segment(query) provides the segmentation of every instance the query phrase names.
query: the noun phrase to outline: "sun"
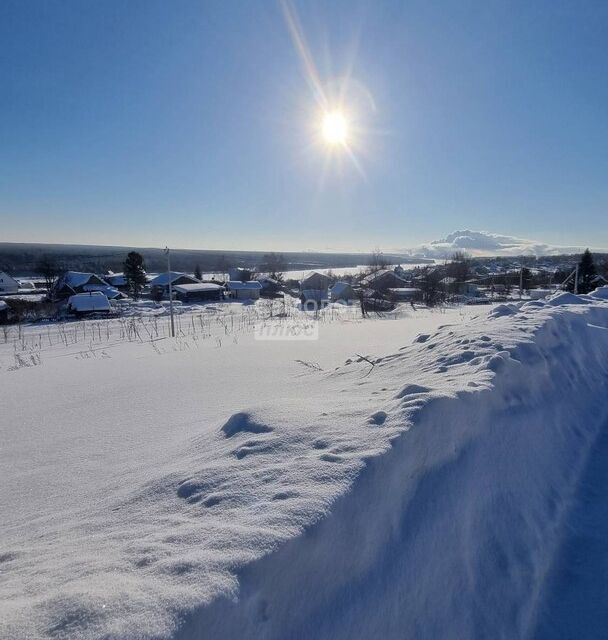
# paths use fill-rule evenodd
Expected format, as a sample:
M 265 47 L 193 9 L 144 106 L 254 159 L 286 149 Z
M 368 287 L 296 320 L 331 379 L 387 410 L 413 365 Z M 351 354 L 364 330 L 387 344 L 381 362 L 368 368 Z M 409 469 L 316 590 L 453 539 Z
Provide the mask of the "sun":
M 341 111 L 334 111 L 330 112 L 327 112 L 323 115 L 321 129 L 323 138 L 328 145 L 346 145 L 348 138 L 349 128 L 347 119 Z

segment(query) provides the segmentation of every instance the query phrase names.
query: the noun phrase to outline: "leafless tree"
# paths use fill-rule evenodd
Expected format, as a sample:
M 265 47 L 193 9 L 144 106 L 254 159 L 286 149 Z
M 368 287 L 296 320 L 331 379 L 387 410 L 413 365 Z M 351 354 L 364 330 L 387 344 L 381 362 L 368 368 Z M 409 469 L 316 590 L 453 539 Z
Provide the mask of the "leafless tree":
M 283 282 L 286 263 L 283 254 L 279 254 L 272 252 L 272 253 L 264 255 L 262 264 L 260 266 L 260 271 L 264 273 L 268 273 L 269 277 L 279 282 Z
M 50 291 L 60 273 L 60 266 L 56 260 L 47 255 L 43 255 L 38 262 L 36 266 L 36 270 L 44 279 L 46 288 Z
M 447 265 L 447 273 L 449 277 L 454 277 L 457 284 L 461 284 L 465 282 L 469 279 L 471 271 L 471 258 L 465 251 L 456 251 L 451 257 L 450 261 Z
M 433 268 L 427 268 L 422 270 L 422 276 L 420 282 L 420 288 L 422 292 L 422 297 L 423 301 L 427 306 L 431 307 L 436 305 L 444 299 L 444 293 L 440 284 L 443 274 L 439 269 Z
M 381 269 L 383 269 L 389 266 L 389 262 L 384 255 L 380 249 L 377 246 L 372 253 L 370 257 L 369 264 L 369 272 L 372 273 Z

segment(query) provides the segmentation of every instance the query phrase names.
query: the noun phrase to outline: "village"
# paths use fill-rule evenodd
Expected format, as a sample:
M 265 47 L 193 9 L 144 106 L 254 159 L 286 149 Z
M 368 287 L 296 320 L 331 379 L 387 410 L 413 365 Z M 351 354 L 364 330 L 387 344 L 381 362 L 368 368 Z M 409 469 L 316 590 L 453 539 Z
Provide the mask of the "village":
M 296 279 L 293 273 L 281 271 L 278 258 L 275 267 L 265 273 L 255 268 L 231 267 L 224 273 L 202 274 L 198 266 L 191 272 L 169 270 L 156 274 L 147 274 L 140 255 L 132 251 L 138 262 L 134 275 L 127 272 L 117 273 L 110 271 L 101 274 L 68 270 L 54 277 L 44 275 L 19 278 L 0 270 L 0 323 L 110 316 L 118 316 L 144 309 L 164 310 L 168 303 L 179 312 L 206 303 L 231 302 L 252 303 L 260 299 L 299 301 L 301 311 L 316 312 L 329 304 L 357 306 L 362 314 L 390 312 L 402 303 L 430 307 L 446 304 L 479 305 L 526 299 L 542 299 L 559 290 L 583 292 L 608 283 L 605 262 L 597 268 L 591 262 L 591 272 L 579 275 L 578 263 L 565 261 L 554 266 L 545 264 L 530 268 L 516 261 L 473 259 L 460 251 L 441 264 L 418 266 L 388 264 L 380 253 L 374 254 L 368 266 L 341 270 L 339 276 L 330 269 L 312 270 Z

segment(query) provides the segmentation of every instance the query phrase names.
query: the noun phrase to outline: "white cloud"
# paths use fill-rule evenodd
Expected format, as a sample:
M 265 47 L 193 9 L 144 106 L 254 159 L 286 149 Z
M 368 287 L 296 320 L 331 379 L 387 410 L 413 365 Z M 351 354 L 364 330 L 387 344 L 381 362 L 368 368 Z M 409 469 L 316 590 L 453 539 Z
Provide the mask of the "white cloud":
M 574 246 L 557 246 L 537 241 L 492 233 L 484 231 L 460 230 L 451 233 L 442 239 L 429 242 L 410 250 L 413 254 L 436 258 L 449 257 L 453 252 L 461 250 L 476 256 L 508 256 L 531 255 L 537 256 L 548 255 L 557 255 L 567 253 L 576 253 L 581 251 L 586 247 Z

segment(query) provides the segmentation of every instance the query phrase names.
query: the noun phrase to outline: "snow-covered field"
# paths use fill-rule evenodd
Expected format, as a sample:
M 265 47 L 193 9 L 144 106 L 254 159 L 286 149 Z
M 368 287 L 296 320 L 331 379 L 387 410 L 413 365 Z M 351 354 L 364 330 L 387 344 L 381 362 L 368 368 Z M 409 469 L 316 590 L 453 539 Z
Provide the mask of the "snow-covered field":
M 588 536 L 582 478 L 602 488 L 601 444 L 608 428 L 608 302 L 599 297 L 564 294 L 552 300 L 488 308 L 462 307 L 439 311 L 402 309 L 386 318 L 360 320 L 356 308 L 331 307 L 320 314 L 317 340 L 256 340 L 261 326 L 309 325 L 310 319 L 290 307 L 287 318 L 270 317 L 268 303 L 208 305 L 179 315 L 177 339 L 167 338 L 167 317 L 155 315 L 24 328 L 19 334 L 0 332 L 1 429 L 0 545 L 0 638 L 269 638 L 494 638 L 559 637 L 567 622 L 590 599 L 571 592 L 563 575 L 580 567 L 576 535 Z M 598 612 L 608 610 L 607 589 L 587 571 L 583 588 L 596 599 Z M 607 566 L 600 543 L 593 567 Z M 598 505 L 593 527 L 607 523 Z M 594 638 L 594 623 L 588 616 L 585 638 Z

